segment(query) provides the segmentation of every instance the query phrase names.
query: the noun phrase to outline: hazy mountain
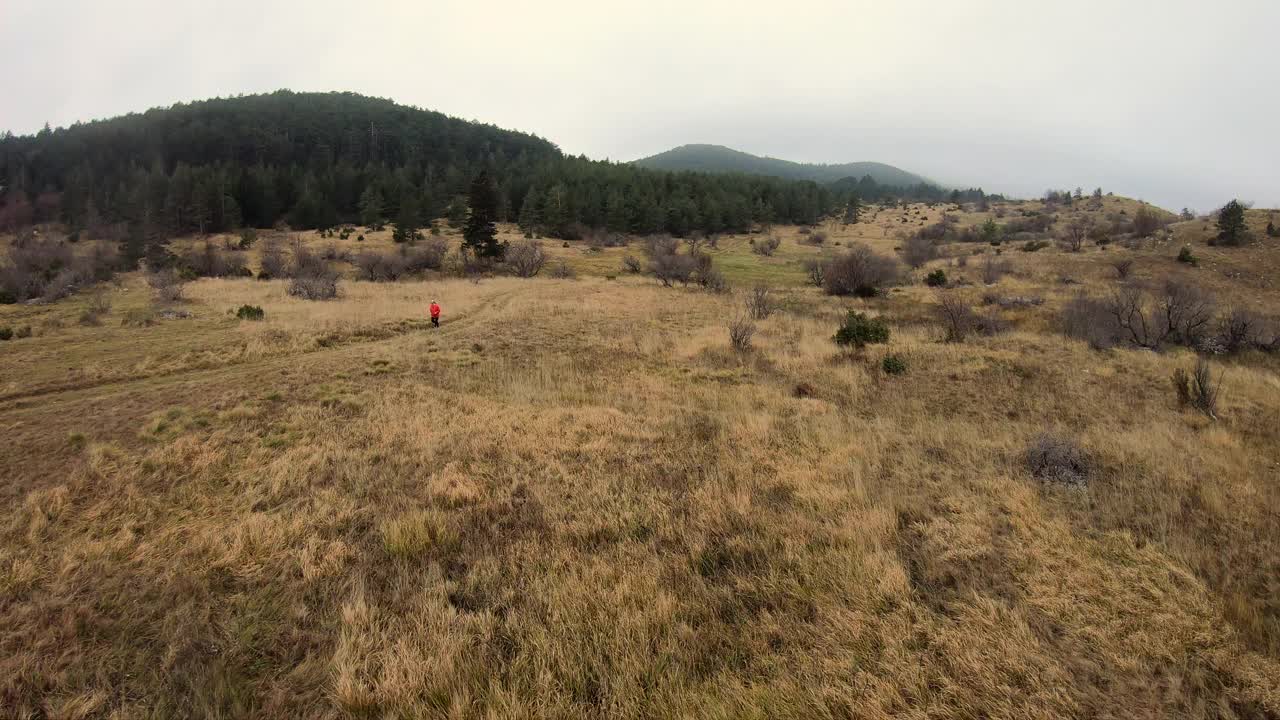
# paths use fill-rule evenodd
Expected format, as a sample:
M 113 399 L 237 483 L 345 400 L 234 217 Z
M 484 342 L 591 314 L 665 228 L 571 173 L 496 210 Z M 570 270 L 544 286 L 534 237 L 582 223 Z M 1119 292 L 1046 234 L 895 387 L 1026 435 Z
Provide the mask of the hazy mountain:
M 773 176 L 789 179 L 812 180 L 823 184 L 850 177 L 858 179 L 869 174 L 878 184 L 904 187 L 931 182 L 926 178 L 890 165 L 876 162 L 856 162 L 840 164 L 809 164 L 753 155 L 723 146 L 707 144 L 689 144 L 633 162 L 643 167 L 670 171 L 735 172 Z

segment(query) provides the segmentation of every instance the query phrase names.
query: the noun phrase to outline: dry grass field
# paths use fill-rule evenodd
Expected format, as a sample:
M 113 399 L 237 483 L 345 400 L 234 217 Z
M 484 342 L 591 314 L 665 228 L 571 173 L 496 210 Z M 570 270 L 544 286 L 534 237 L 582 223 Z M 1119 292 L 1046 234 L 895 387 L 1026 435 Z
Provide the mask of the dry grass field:
M 672 287 L 618 269 L 629 248 L 545 247 L 578 271 L 578 278 L 342 282 L 340 299 L 315 303 L 289 297 L 284 280 L 201 279 L 186 286 L 185 317 L 135 322 L 153 303 L 137 273 L 101 288 L 111 308 L 96 326 L 77 323 L 91 291 L 47 305 L 0 306 L 0 326 L 32 327 L 32 336 L 0 342 L 0 716 L 18 718 L 1280 718 L 1280 359 L 1257 351 L 1213 360 L 1223 388 L 1216 420 L 1178 406 L 1169 376 L 1196 363 L 1191 350 L 1095 349 L 1058 331 L 1060 309 L 1079 292 L 1107 293 L 1118 284 L 1112 260 L 1131 257 L 1137 279 L 1188 278 L 1228 304 L 1280 318 L 1280 245 L 1272 238 L 1238 250 L 1205 246 L 1205 221 L 1182 222 L 1139 246 L 1024 252 L 1004 244 L 1009 273 L 990 286 L 980 281 L 982 244 L 955 244 L 882 298 L 832 298 L 805 284 L 804 260 L 861 241 L 891 253 L 900 231 L 938 220 L 942 207 L 874 211 L 855 227 L 831 226 L 822 248 L 788 227 L 773 258 L 752 254 L 747 236 L 723 238 L 711 253 L 735 289 L 726 295 Z M 1042 304 L 998 310 L 1009 331 L 947 344 L 935 315 L 939 294 L 920 280 L 937 267 L 964 283 L 951 292 L 978 302 L 983 293 L 1044 298 Z M 1070 486 L 1034 478 L 1023 458 L 1044 431 L 1077 443 L 1089 460 L 1087 483 Z M 726 329 L 755 282 L 773 286 L 780 310 L 758 323 L 750 350 L 735 352 Z M 890 341 L 847 353 L 831 337 L 849 308 L 886 319 Z M 423 320 L 430 299 L 445 307 L 441 329 Z M 261 305 L 265 321 L 237 320 L 240 304 Z M 1174 260 L 1182 244 L 1192 244 L 1198 267 Z M 906 361 L 903 375 L 881 369 L 889 353 Z M 1107 197 L 1105 212 L 1137 208 L 1133 201 Z M 390 248 L 390 239 L 371 233 L 362 246 Z M 959 212 L 962 224 L 977 225 L 988 215 Z

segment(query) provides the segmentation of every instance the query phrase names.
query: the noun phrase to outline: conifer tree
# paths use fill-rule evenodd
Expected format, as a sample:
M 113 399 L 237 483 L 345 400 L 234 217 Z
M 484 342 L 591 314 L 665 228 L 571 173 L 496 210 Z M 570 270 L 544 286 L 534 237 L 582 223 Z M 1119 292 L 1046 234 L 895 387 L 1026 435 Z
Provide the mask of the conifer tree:
M 498 203 L 495 190 L 486 171 L 482 170 L 471 183 L 468 196 L 469 213 L 464 230 L 464 246 L 469 249 L 478 257 L 494 259 L 501 259 L 504 253 L 505 246 L 497 242 L 495 223 Z
M 1247 239 L 1248 232 L 1245 222 L 1245 208 L 1239 201 L 1234 199 L 1225 205 L 1219 213 L 1217 224 L 1219 231 L 1216 240 L 1218 245 L 1235 246 L 1243 244 Z
M 382 229 L 385 212 L 383 198 L 376 185 L 370 184 L 361 195 L 359 202 L 360 221 L 363 225 L 374 230 Z

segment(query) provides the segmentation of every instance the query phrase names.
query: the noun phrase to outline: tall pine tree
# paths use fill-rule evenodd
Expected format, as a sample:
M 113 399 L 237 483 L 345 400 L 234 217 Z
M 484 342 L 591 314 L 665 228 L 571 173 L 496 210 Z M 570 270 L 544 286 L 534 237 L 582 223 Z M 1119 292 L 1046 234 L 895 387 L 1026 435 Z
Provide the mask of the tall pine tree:
M 482 170 L 474 179 L 469 189 L 468 202 L 470 213 L 464 229 L 464 246 L 472 251 L 478 257 L 496 259 L 501 259 L 504 253 L 505 246 L 497 242 L 495 223 L 498 203 L 495 191 L 486 171 Z

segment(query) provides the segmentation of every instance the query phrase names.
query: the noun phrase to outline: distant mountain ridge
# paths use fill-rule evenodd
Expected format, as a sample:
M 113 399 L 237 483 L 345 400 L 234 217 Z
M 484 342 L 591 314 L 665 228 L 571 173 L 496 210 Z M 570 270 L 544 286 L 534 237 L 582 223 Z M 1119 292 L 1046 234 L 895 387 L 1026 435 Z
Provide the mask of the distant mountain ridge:
M 904 187 L 933 182 L 924 177 L 887 164 L 876 162 L 857 162 L 838 164 L 810 164 L 754 155 L 723 146 L 710 144 L 686 144 L 652 156 L 637 160 L 632 163 L 642 167 L 666 171 L 732 172 L 771 176 L 794 180 L 810 180 L 825 184 L 851 177 L 857 179 L 870 175 L 878 184 Z

